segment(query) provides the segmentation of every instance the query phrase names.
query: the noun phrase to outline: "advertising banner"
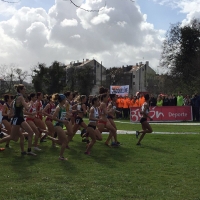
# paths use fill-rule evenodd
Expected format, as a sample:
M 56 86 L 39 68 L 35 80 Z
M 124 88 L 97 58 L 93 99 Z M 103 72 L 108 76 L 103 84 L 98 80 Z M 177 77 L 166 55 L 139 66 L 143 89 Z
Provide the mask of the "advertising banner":
M 126 96 L 127 95 L 128 97 L 129 91 L 129 85 L 126 85 L 122 86 L 110 86 L 110 94 L 115 94 L 119 96 Z
M 149 117 L 153 118 L 153 121 L 158 122 L 162 122 L 171 121 L 169 122 L 178 121 L 192 121 L 192 107 L 190 106 L 164 106 L 160 107 L 150 107 Z M 139 122 L 142 116 L 140 113 L 140 107 L 134 107 L 130 108 L 130 121 L 133 122 Z

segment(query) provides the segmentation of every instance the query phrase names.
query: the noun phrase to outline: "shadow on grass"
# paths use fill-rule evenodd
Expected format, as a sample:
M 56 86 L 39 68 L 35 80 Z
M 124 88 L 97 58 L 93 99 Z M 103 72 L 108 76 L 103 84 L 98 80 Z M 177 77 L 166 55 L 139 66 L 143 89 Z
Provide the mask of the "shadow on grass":
M 153 146 L 144 145 L 144 147 L 142 144 L 141 148 L 145 148 L 156 151 L 162 153 L 169 154 L 173 154 L 173 152 L 169 150 L 165 150 L 165 149 L 159 147 Z

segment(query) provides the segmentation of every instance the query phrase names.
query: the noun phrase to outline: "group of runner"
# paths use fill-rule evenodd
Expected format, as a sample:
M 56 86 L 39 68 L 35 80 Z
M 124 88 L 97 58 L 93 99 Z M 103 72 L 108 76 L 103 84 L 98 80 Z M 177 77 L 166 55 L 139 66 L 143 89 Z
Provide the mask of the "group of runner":
M 89 155 L 92 148 L 97 140 L 102 141 L 102 132 L 109 132 L 108 136 L 105 142 L 106 146 L 120 147 L 120 143 L 117 138 L 117 128 L 114 121 L 115 114 L 121 112 L 116 109 L 116 102 L 117 96 L 114 94 L 109 94 L 109 90 L 103 87 L 100 87 L 98 96 L 92 98 L 90 110 L 85 105 L 87 99 L 85 95 L 80 95 L 74 98 L 73 97 L 73 93 L 69 91 L 63 94 L 54 94 L 48 96 L 48 102 L 44 108 L 42 103 L 43 95 L 41 92 L 29 94 L 28 102 L 23 98 L 27 90 L 23 84 L 16 85 L 17 95 L 14 97 L 8 94 L 4 96 L 4 103 L 2 111 L 2 119 L 1 132 L 7 133 L 7 136 L 1 135 L 0 143 L 6 143 L 6 147 L 10 147 L 9 142 L 12 140 L 17 142 L 20 138 L 20 147 L 22 155 L 30 155 L 37 156 L 32 150 L 37 151 L 42 151 L 39 147 L 39 142 L 44 142 L 47 136 L 52 142 L 53 148 L 57 144 L 61 146 L 59 158 L 61 160 L 67 160 L 64 156 L 64 152 L 66 148 L 69 148 L 69 144 L 78 130 L 82 129 L 81 134 L 83 141 L 87 142 L 85 154 Z M 145 101 L 141 108 L 141 113 L 143 116 L 141 122 L 143 131 L 136 131 L 136 138 L 141 133 L 140 139 L 137 144 L 139 145 L 145 134 L 153 131 L 147 121 L 147 117 L 151 119 L 148 114 L 149 107 L 148 106 L 149 96 L 145 95 Z M 88 113 L 89 118 L 89 122 L 87 125 L 82 118 Z M 26 152 L 24 149 L 24 142 L 26 138 L 28 142 L 28 148 Z

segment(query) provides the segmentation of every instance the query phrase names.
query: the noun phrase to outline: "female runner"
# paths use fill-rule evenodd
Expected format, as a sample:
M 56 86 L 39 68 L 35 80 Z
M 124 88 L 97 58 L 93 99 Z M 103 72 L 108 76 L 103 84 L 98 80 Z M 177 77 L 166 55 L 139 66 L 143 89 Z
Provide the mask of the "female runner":
M 31 151 L 32 143 L 32 138 L 34 133 L 28 124 L 24 119 L 23 111 L 24 107 L 27 111 L 29 109 L 28 105 L 27 105 L 23 96 L 25 94 L 26 90 L 26 89 L 23 84 L 20 84 L 16 86 L 17 92 L 17 94 L 15 98 L 11 104 L 10 117 L 9 115 L 10 119 L 12 116 L 13 118 L 11 122 L 12 125 L 11 130 L 11 134 L 1 140 L 0 139 L 0 143 L 6 142 L 10 140 L 13 140 L 17 142 L 20 137 L 20 142 L 21 154 L 24 155 L 35 155 L 33 156 L 37 155 Z M 20 129 L 20 128 L 24 129 L 28 134 L 28 152 L 25 152 L 24 149 L 24 137 Z
M 67 158 L 64 158 L 64 152 L 68 143 L 68 139 L 66 135 L 66 133 L 63 129 L 64 125 L 67 126 L 68 126 L 69 122 L 66 118 L 66 109 L 65 105 L 66 101 L 66 98 L 64 94 L 59 94 L 58 97 L 58 101 L 59 103 L 53 115 L 53 120 L 57 121 L 57 122 L 54 127 L 54 131 L 57 133 L 58 137 L 58 139 L 54 138 L 50 136 L 47 137 L 57 144 L 61 145 L 61 149 L 59 159 L 62 160 L 67 160 Z
M 90 152 L 92 148 L 96 141 L 96 140 L 100 140 L 100 141 L 102 140 L 102 136 L 98 129 L 96 129 L 96 126 L 99 119 L 99 110 L 98 105 L 99 107 L 99 101 L 97 97 L 94 97 L 92 100 L 92 107 L 90 108 L 89 115 L 89 123 L 86 130 L 86 136 L 89 136 L 91 139 L 90 143 L 87 146 L 87 150 L 86 148 L 85 154 L 90 155 Z
M 37 127 L 39 128 L 40 133 L 41 135 L 44 131 L 45 135 L 40 139 L 40 142 L 45 142 L 45 140 L 44 140 L 48 134 L 47 130 L 46 132 L 46 127 L 44 122 L 43 119 L 43 107 L 42 103 L 43 95 L 41 92 L 37 92 L 36 108 L 36 112 L 37 112 L 35 119 L 34 117 L 34 122 Z
M 11 118 L 9 118 L 10 111 L 10 107 L 12 100 L 10 95 L 6 94 L 4 97 L 4 100 L 5 102 L 2 109 L 2 114 L 3 118 L 2 119 L 2 123 L 5 127 L 6 131 L 7 129 L 7 134 L 10 135 L 11 131 Z M 9 142 L 8 140 L 5 147 L 9 148 L 10 146 L 9 147 Z
M 34 121 L 36 114 L 36 102 L 37 98 L 35 93 L 31 93 L 29 97 L 29 110 L 23 113 L 27 115 L 26 120 L 26 121 L 29 125 L 35 134 L 34 142 L 33 146 L 34 144 L 34 150 L 41 151 L 41 150 L 38 146 L 38 141 L 40 137 L 40 133 L 38 129 L 38 128 L 34 122 Z
M 82 128 L 87 129 L 87 125 L 84 123 L 83 118 L 86 113 L 86 107 L 85 103 L 86 101 L 86 97 L 85 95 L 81 95 L 77 100 L 79 103 L 74 106 L 73 105 L 73 109 L 75 106 L 77 113 L 77 115 L 75 119 L 75 123 L 73 127 L 73 136 L 75 135 L 78 130 L 82 127 Z
M 112 146 L 116 146 L 116 147 L 120 145 L 118 144 L 117 143 L 117 138 L 116 129 L 112 126 L 110 122 L 107 118 L 108 113 L 107 108 L 107 104 L 109 95 L 106 93 L 104 94 L 102 94 L 101 97 L 100 110 L 100 118 L 97 125 L 98 128 L 101 133 L 105 130 L 105 128 L 109 131 L 109 135 L 105 143 L 108 147 L 109 145 L 109 141 L 110 141 L 113 136 L 114 138 L 114 144 L 113 142 Z
M 142 133 L 142 134 L 139 139 L 137 143 L 137 145 L 141 145 L 141 142 L 144 137 L 146 133 L 152 133 L 153 129 L 152 131 L 152 128 L 148 122 L 147 119 L 148 117 L 151 121 L 153 120 L 149 115 L 149 94 L 145 94 L 144 99 L 145 97 L 145 102 L 143 104 L 141 108 L 141 112 L 140 112 L 142 115 L 142 119 L 141 117 L 140 122 L 142 126 L 142 129 L 144 130 L 138 131 L 136 131 L 136 138 L 138 138 L 139 134 Z
M 49 102 L 45 107 L 43 111 L 43 113 L 46 117 L 47 116 L 45 121 L 46 127 L 47 125 L 49 135 L 52 137 L 54 137 L 55 134 L 53 122 L 53 115 L 56 109 L 55 103 L 54 102 L 56 98 L 55 95 L 56 94 L 52 95 L 51 95 L 47 97 L 47 98 Z M 52 142 L 52 146 L 55 146 L 55 144 L 53 140 Z
M 114 121 L 115 115 L 115 113 L 119 113 L 120 114 L 121 112 L 116 110 L 116 94 L 110 94 L 110 97 L 111 101 L 109 103 L 107 109 L 108 107 L 108 113 L 107 117 L 112 126 L 115 128 L 116 132 L 117 135 L 117 129 L 116 125 Z M 112 142 L 111 145 L 112 146 L 114 145 L 115 147 L 115 142 Z M 121 143 L 117 141 L 117 144 L 119 144 Z

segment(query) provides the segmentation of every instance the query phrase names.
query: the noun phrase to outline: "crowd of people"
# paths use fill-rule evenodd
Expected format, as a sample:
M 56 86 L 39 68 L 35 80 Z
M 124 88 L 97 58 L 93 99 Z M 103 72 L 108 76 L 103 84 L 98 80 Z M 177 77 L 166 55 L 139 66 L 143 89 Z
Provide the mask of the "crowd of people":
M 142 117 L 140 121 L 142 127 L 142 131 L 136 131 L 136 138 L 141 134 L 141 135 L 136 145 L 140 145 L 142 140 L 146 133 L 151 133 L 152 129 L 147 120 L 148 118 L 152 120 L 148 113 L 151 106 L 192 106 L 193 114 L 193 119 L 199 121 L 200 96 L 196 95 L 190 97 L 186 94 L 185 98 L 180 91 L 177 96 L 160 94 L 157 98 L 146 93 L 139 93 L 134 96 L 118 96 L 115 94 L 109 94 L 109 90 L 103 87 L 99 87 L 99 95 L 86 97 L 86 95 L 81 95 L 76 92 L 67 91 L 63 94 L 44 95 L 40 92 L 32 93 L 27 96 L 25 86 L 21 84 L 16 86 L 17 94 L 13 95 L 8 94 L 4 95 L 4 100 L 0 102 L 0 106 L 2 111 L 2 119 L 0 125 L 1 132 L 0 133 L 0 144 L 5 143 L 5 148 L 0 148 L 1 151 L 10 148 L 10 141 L 12 140 L 16 142 L 20 139 L 19 143 L 22 155 L 31 155 L 36 156 L 35 151 L 41 151 L 40 143 L 46 141 L 46 138 L 50 139 L 52 147 L 60 144 L 61 148 L 59 158 L 61 160 L 65 160 L 64 153 L 66 148 L 70 150 L 70 143 L 79 129 L 81 132 L 81 138 L 82 142 L 86 142 L 86 149 L 84 153 L 90 156 L 90 152 L 97 140 L 102 141 L 102 132 L 108 132 L 108 136 L 104 144 L 110 147 L 119 147 L 120 143 L 117 138 L 117 128 L 114 119 L 117 118 L 122 118 L 129 119 L 130 112 L 129 114 L 130 107 L 140 107 L 140 113 Z M 24 141 L 27 139 L 28 147 L 26 152 L 24 148 Z M 89 117 L 89 121 L 87 124 L 83 121 L 85 116 Z
M 164 94 L 159 94 L 157 97 L 153 95 L 150 95 L 149 104 L 150 107 L 159 106 L 191 106 L 192 108 L 193 117 L 193 121 L 200 121 L 200 97 L 196 94 L 195 94 L 191 96 L 187 95 L 183 95 L 182 92 L 178 92 L 178 94 L 177 95 L 171 94 L 170 95 Z M 131 107 L 141 107 L 146 99 L 144 97 L 146 93 L 140 93 L 138 92 L 135 96 L 132 95 L 128 96 L 117 96 L 116 105 L 118 111 L 119 109 L 120 113 L 115 116 L 119 119 L 130 119 L 130 111 L 129 111 Z
M 109 90 L 101 86 L 99 90 L 99 95 L 94 97 L 90 96 L 88 102 L 85 95 L 81 95 L 69 91 L 62 94 L 58 94 L 46 95 L 44 99 L 42 92 L 32 93 L 26 98 L 26 89 L 24 85 L 20 84 L 16 86 L 17 94 L 14 96 L 8 94 L 4 95 L 4 102 L 2 102 L 2 112 L 1 133 L 0 138 L 1 136 L 0 144 L 6 143 L 5 147 L 10 149 L 10 141 L 19 141 L 19 145 L 21 150 L 21 155 L 29 155 L 36 156 L 35 151 L 41 151 L 39 144 L 49 138 L 52 142 L 52 147 L 59 145 L 61 146 L 59 158 L 61 160 L 67 160 L 64 156 L 65 149 L 70 148 L 69 144 L 78 130 L 82 129 L 81 133 L 82 141 L 87 143 L 84 153 L 90 156 L 90 152 L 97 140 L 102 141 L 102 132 L 108 132 L 108 136 L 104 144 L 110 147 L 119 147 L 120 143 L 117 138 L 117 128 L 114 119 L 116 114 L 121 114 L 121 112 L 116 109 L 117 96 L 114 94 L 109 94 Z M 141 113 L 143 116 L 141 123 L 145 129 L 141 132 L 137 132 L 136 136 L 142 133 L 140 138 L 137 144 L 140 145 L 141 140 L 146 133 L 153 132 L 152 131 L 147 122 L 148 112 L 149 96 L 144 98 L 145 100 Z M 88 125 L 84 121 L 84 117 L 88 113 L 89 121 Z M 27 140 L 28 144 L 27 152 L 24 148 L 24 141 Z M 1 152 L 6 148 L 0 148 Z

